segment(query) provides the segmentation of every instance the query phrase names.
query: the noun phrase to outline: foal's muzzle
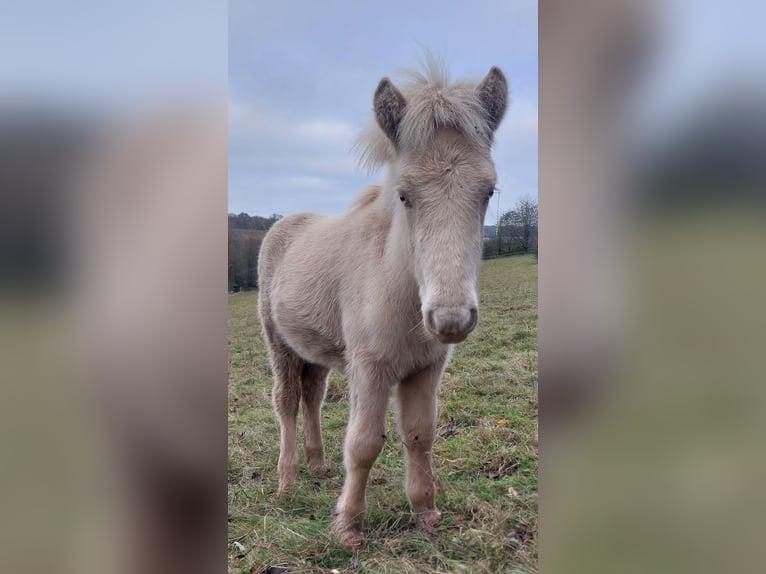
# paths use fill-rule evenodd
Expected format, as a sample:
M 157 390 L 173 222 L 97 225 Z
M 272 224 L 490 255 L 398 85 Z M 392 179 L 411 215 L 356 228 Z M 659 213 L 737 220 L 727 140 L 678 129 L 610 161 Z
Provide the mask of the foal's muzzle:
M 474 306 L 470 307 L 438 307 L 425 310 L 424 315 L 424 321 L 427 328 L 441 343 L 446 344 L 461 343 L 473 329 L 476 325 L 478 317 L 478 309 Z

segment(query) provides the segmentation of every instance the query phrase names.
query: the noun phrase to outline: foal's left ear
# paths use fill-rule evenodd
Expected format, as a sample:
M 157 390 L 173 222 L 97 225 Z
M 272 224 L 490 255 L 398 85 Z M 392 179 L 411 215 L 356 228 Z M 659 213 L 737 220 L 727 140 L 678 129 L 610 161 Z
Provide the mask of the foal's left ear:
M 477 89 L 479 98 L 484 108 L 489 127 L 493 133 L 498 127 L 504 115 L 507 108 L 508 98 L 508 86 L 505 76 L 501 70 L 496 66 L 491 68 L 489 72 L 479 85 Z

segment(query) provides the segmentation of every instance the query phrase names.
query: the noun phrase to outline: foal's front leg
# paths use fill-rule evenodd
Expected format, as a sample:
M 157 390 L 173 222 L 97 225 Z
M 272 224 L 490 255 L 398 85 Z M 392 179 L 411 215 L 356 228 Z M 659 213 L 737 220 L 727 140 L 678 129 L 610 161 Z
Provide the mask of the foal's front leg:
M 432 450 L 436 429 L 436 413 L 438 392 L 442 368 L 440 364 L 432 366 L 405 379 L 400 383 L 398 391 L 398 414 L 399 430 L 406 447 L 407 459 L 407 468 L 405 485 L 408 498 L 419 522 L 427 528 L 431 527 L 442 517 L 435 505 L 435 487 L 432 463 Z
M 351 400 L 349 423 L 347 429 L 344 452 L 344 461 L 346 476 L 342 492 L 335 509 L 336 515 L 333 528 L 341 545 L 347 548 L 359 547 L 364 540 L 362 526 L 366 510 L 365 493 L 369 473 L 385 442 L 385 421 L 388 399 L 392 380 L 381 369 L 374 366 L 353 365 L 349 378 L 349 384 Z

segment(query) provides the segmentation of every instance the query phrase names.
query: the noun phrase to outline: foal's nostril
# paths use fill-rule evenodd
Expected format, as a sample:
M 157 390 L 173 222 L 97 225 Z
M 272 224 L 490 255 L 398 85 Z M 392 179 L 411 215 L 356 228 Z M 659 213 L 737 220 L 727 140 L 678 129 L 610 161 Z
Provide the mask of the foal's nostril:
M 477 323 L 478 319 L 478 311 L 477 307 L 471 307 L 469 311 L 470 311 L 470 317 L 468 326 L 467 331 L 473 330 Z
M 433 310 L 428 310 L 426 313 L 426 325 L 429 330 L 437 334 L 438 330 L 434 321 L 434 314 Z

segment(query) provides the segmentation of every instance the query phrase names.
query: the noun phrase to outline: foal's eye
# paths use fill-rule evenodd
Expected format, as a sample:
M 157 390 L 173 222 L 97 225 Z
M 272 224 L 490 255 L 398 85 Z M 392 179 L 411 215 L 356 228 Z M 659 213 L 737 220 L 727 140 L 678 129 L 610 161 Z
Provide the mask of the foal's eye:
M 487 195 L 488 200 L 490 198 L 494 195 L 494 188 L 488 190 Z
M 406 196 L 402 195 L 399 198 L 402 203 L 405 207 L 411 207 L 411 204 L 409 200 Z

